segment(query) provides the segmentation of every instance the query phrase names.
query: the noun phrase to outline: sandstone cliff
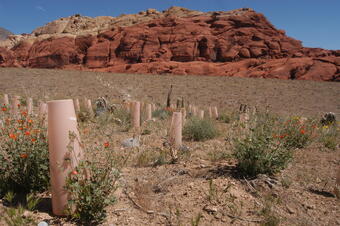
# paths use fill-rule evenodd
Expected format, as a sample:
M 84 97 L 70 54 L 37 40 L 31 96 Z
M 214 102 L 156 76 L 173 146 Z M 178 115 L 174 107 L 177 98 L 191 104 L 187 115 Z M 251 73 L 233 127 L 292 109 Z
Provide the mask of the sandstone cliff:
M 304 48 L 299 41 L 286 36 L 284 31 L 278 30 L 262 15 L 250 9 L 242 9 L 225 12 L 214 12 L 206 13 L 174 7 L 162 12 L 151 10 L 134 15 L 123 15 L 115 18 L 111 17 L 101 17 L 93 18 L 77 15 L 67 18 L 60 19 L 35 30 L 31 34 L 22 36 L 12 36 L 0 45 L 0 66 L 7 67 L 27 67 L 73 69 L 103 71 L 113 72 L 192 75 L 211 75 L 249 77 L 335 81 L 340 81 L 340 51 L 336 51 L 311 48 Z

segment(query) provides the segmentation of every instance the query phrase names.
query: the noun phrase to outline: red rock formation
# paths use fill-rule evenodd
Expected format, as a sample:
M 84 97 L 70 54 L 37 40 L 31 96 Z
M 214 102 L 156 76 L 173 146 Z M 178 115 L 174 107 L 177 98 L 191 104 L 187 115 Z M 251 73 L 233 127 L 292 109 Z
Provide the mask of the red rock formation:
M 193 75 L 209 75 L 293 79 L 329 81 L 340 81 L 340 51 L 334 51 L 312 48 L 304 48 L 299 41 L 286 36 L 284 31 L 276 29 L 263 15 L 248 9 L 242 9 L 230 12 L 220 12 L 201 14 L 185 17 L 176 17 L 169 15 L 140 24 L 126 27 L 115 27 L 96 36 L 91 35 L 71 37 L 51 38 L 33 42 L 33 44 L 22 42 L 9 50 L 0 48 L 0 66 L 11 66 L 76 69 L 128 73 L 139 73 Z

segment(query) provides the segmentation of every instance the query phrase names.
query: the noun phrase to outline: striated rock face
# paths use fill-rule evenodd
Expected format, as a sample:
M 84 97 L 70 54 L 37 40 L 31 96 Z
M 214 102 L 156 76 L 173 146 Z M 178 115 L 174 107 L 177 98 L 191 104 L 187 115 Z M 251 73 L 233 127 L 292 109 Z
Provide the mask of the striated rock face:
M 11 66 L 76 69 L 114 72 L 191 75 L 210 75 L 310 80 L 331 81 L 340 81 L 340 51 L 335 51 L 312 48 L 304 48 L 299 41 L 286 36 L 284 31 L 278 30 L 262 15 L 250 9 L 243 9 L 226 12 L 218 12 L 204 13 L 185 9 L 177 7 L 173 7 L 161 13 L 155 10 L 150 10 L 134 15 L 124 15 L 116 18 L 108 17 L 91 18 L 78 16 L 78 15 L 50 23 L 44 27 L 36 29 L 33 33 L 24 38 L 17 38 L 16 44 L 0 47 L 0 66 Z

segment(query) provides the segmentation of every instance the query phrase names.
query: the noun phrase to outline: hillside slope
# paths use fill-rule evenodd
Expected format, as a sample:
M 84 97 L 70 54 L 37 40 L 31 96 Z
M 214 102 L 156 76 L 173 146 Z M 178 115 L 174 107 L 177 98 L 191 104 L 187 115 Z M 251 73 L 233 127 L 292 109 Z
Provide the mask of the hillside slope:
M 214 12 L 206 13 L 174 7 L 162 12 L 151 10 L 134 15 L 123 15 L 117 18 L 109 17 L 90 18 L 77 15 L 52 22 L 43 27 L 36 29 L 32 34 L 24 36 L 15 36 L 0 45 L 0 66 L 9 67 L 55 68 L 130 73 L 213 75 L 227 76 L 269 78 L 332 81 L 340 81 L 340 50 L 336 51 L 312 48 L 304 48 L 299 41 L 285 35 L 284 31 L 276 29 L 263 15 L 247 8 L 225 12 Z
M 0 40 L 6 40 L 7 39 L 9 35 L 13 35 L 13 33 L 9 31 L 8 30 L 1 27 L 0 28 Z

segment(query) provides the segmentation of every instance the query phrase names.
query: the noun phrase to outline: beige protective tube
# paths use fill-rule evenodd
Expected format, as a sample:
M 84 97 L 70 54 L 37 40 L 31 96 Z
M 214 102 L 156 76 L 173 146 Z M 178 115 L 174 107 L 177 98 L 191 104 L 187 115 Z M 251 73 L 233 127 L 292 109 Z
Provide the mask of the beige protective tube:
M 133 102 L 132 105 L 132 124 L 134 129 L 139 129 L 140 127 L 140 102 L 136 101 L 138 102 Z
M 153 103 L 152 106 L 152 110 L 153 112 L 157 110 L 156 106 L 157 105 Z
M 18 96 L 13 96 L 11 106 L 11 112 L 13 115 L 17 115 L 18 114 L 18 110 L 20 103 L 19 99 L 21 98 Z
M 28 97 L 26 101 L 27 101 L 27 111 L 28 115 L 32 115 L 33 113 L 33 99 L 29 97 Z
M 209 107 L 209 118 L 213 118 L 212 109 L 213 108 Z
M 3 99 L 3 104 L 8 106 L 9 105 L 9 101 L 8 94 L 4 94 Z
M 80 103 L 78 98 L 74 100 L 76 101 L 74 103 L 75 107 L 75 111 L 77 112 L 80 112 Z
M 182 108 L 182 112 L 181 110 L 182 114 L 182 126 L 184 126 L 186 119 L 186 117 L 187 113 L 185 108 Z
M 47 104 L 43 102 L 40 102 L 39 111 L 39 115 L 40 119 L 42 119 L 46 117 L 48 109 L 47 111 Z
M 172 146 L 176 149 L 180 148 L 182 145 L 182 113 L 180 112 L 174 112 L 172 116 L 172 118 L 170 130 L 170 142 Z
M 73 101 L 70 99 L 66 100 L 48 101 L 48 133 L 49 151 L 50 171 L 52 195 L 52 209 L 54 214 L 60 216 L 65 215 L 66 206 L 68 201 L 68 195 L 64 187 L 66 178 L 69 174 L 78 164 L 78 163 L 83 157 L 82 151 L 80 147 L 80 140 L 77 128 L 77 121 L 75 113 Z M 71 136 L 75 139 L 70 139 Z M 68 146 L 71 147 L 72 151 Z
M 191 107 L 193 108 L 193 116 L 195 116 L 196 118 L 197 114 L 197 107 L 195 106 Z
M 200 110 L 199 113 L 199 117 L 200 119 L 204 119 L 204 110 Z
M 146 117 L 147 115 L 146 120 L 148 121 L 152 120 L 152 105 L 151 104 L 147 104 L 146 107 Z
M 213 115 L 215 119 L 218 119 L 218 115 L 219 117 L 218 112 L 216 105 L 213 109 Z
M 94 114 L 92 106 L 92 103 L 90 99 L 87 99 L 87 106 L 86 104 L 89 114 L 92 115 Z

